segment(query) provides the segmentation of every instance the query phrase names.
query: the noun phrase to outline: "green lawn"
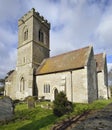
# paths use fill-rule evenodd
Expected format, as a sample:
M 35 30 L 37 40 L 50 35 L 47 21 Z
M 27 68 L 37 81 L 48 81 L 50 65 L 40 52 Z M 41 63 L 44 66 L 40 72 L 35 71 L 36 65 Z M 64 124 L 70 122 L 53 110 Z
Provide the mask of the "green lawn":
M 14 121 L 13 121 L 10 123 L 6 125 L 0 126 L 0 130 L 49 130 L 51 126 L 55 121 L 57 118 L 57 117 L 53 115 L 52 110 L 47 109 L 45 108 L 41 108 L 40 105 L 41 105 L 39 102 L 37 106 L 36 104 L 36 108 L 30 109 L 27 108 L 27 104 L 20 104 L 16 106 L 15 110 L 15 114 Z
M 28 109 L 27 106 L 27 104 L 22 104 L 16 105 L 15 112 L 14 120 L 5 125 L 1 125 L 0 128 L 0 130 L 50 130 L 53 125 L 57 122 L 66 118 L 69 116 L 73 116 L 75 114 L 79 114 L 86 110 L 96 109 L 100 109 L 104 107 L 108 104 L 112 102 L 112 99 L 108 100 L 100 100 L 96 101 L 91 104 L 75 104 L 74 107 L 74 112 L 69 115 L 64 115 L 66 116 L 60 117 L 60 118 L 53 115 L 52 110 L 50 110 L 46 108 L 42 108 L 39 106 L 44 105 L 48 104 L 46 103 L 48 102 L 37 103 L 36 107 L 32 109 Z

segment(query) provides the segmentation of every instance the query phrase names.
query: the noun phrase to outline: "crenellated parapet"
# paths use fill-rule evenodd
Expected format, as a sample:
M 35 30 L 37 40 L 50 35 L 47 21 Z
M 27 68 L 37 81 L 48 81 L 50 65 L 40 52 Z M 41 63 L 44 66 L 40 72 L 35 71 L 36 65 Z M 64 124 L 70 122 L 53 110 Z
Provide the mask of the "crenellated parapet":
M 26 21 L 33 16 L 39 21 L 40 21 L 40 23 L 45 25 L 46 27 L 50 29 L 50 24 L 44 17 L 39 14 L 41 13 L 36 12 L 34 8 L 31 9 L 31 10 L 18 20 L 18 26 L 19 26 L 24 23 L 26 22 L 24 21 Z

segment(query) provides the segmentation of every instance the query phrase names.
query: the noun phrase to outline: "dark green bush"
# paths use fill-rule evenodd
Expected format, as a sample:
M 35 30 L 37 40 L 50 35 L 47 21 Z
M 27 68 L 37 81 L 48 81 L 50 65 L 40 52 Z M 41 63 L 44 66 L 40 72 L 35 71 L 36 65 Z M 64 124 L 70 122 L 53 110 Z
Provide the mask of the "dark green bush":
M 54 115 L 58 116 L 59 117 L 65 114 L 67 114 L 73 111 L 73 106 L 72 102 L 68 101 L 65 93 L 63 92 L 61 92 L 57 94 L 56 98 L 53 103 L 54 103 L 54 106 L 53 111 Z

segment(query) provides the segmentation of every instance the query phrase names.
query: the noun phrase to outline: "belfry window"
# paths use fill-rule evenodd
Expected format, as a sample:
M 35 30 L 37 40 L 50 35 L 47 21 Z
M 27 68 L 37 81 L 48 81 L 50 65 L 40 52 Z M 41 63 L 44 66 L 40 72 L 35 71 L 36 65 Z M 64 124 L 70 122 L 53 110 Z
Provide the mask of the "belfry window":
M 25 89 L 25 82 L 23 76 L 20 81 L 20 92 L 23 92 Z
M 24 32 L 24 41 L 28 39 L 28 29 L 25 29 Z
M 44 34 L 41 29 L 40 31 L 39 29 L 39 40 L 40 42 L 44 42 Z

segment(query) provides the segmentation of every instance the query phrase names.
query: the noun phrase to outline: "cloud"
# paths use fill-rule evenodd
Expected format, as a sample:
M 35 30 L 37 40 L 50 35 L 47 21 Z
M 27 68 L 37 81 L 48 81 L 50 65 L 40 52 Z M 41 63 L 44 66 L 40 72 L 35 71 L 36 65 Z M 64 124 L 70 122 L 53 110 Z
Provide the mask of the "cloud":
M 1 0 L 0 3 L 0 18 L 1 18 L 0 22 L 17 20 L 18 18 L 18 16 L 23 15 L 23 11 L 24 12 L 24 14 L 27 9 L 27 3 L 25 1 L 27 0 L 22 1 L 18 0 L 14 1 L 16 0 Z
M 5 55 L 3 58 L 3 55 L 1 59 L 0 57 L 0 64 L 1 62 L 0 67 L 0 78 L 1 78 L 5 77 L 8 71 L 14 69 L 15 69 L 16 59 L 17 59 L 16 56 L 17 55 L 15 50 L 15 49 L 11 51 L 13 52 L 9 52 L 6 57 Z
M 6 77 L 6 73 L 10 70 L 14 69 L 15 67 L 17 56 L 17 52 L 16 48 L 14 48 L 7 44 L 3 42 L 0 42 L 0 78 L 4 77 L 5 75 Z
M 7 70 L 13 69 L 16 65 L 17 49 L 16 51 L 18 39 L 18 29 L 17 24 L 19 18 L 32 8 L 34 8 L 42 15 L 51 23 L 50 40 L 50 42 L 51 56 L 83 47 L 88 45 L 91 44 L 94 46 L 95 53 L 99 53 L 103 51 L 107 52 L 108 56 L 109 54 L 110 56 L 112 48 L 111 45 L 112 23 L 111 25 L 112 17 L 112 1 L 110 0 L 100 0 L 102 1 L 94 0 L 43 0 L 39 1 L 35 0 L 31 0 L 27 1 L 27 0 L 22 1 L 18 0 L 1 0 L 0 3 L 0 57 L 0 77 L 4 75 L 4 77 Z
M 13 32 L 13 31 L 8 29 L 7 27 L 7 29 L 5 28 L 0 27 L 0 41 L 1 41 L 6 45 L 10 46 L 14 45 L 17 41 L 17 37 L 18 33 L 17 32 Z
M 52 25 L 55 26 L 59 26 L 61 23 L 63 26 L 63 28 L 58 32 L 54 32 L 56 31 L 51 30 L 51 39 L 52 47 L 51 45 L 53 51 L 52 52 L 56 54 L 60 49 L 60 54 L 64 48 L 65 52 L 66 51 L 70 49 L 70 50 L 79 48 L 80 47 L 86 46 L 92 42 L 93 42 L 92 44 L 94 45 L 97 43 L 94 43 L 94 36 L 96 34 L 94 34 L 97 29 L 97 28 L 99 25 L 100 19 L 102 16 L 102 10 L 95 4 L 91 4 L 86 1 L 84 1 L 78 0 L 80 1 L 75 1 L 74 6 L 70 3 L 73 1 L 62 1 L 60 6 L 59 13 L 57 17 L 58 20 L 57 25 Z M 58 47 L 56 47 L 54 49 L 54 45 Z M 98 46 L 97 47 L 98 49 Z
M 96 36 L 96 37 L 99 42 L 100 46 L 106 47 L 108 47 L 106 46 L 111 47 L 112 43 L 111 41 L 112 37 L 111 35 L 112 33 L 112 15 L 108 15 L 110 16 L 105 16 L 102 20 L 102 21 L 97 29 Z
M 104 48 L 103 43 L 102 45 L 101 37 L 104 37 L 101 32 L 101 31 L 103 24 L 101 19 L 106 19 L 106 12 L 108 15 L 111 10 L 111 7 L 105 0 L 98 2 L 95 0 L 69 0 L 43 0 L 42 1 L 30 0 L 27 5 L 27 8 L 31 9 L 32 7 L 36 8 L 38 12 L 51 22 L 51 55 L 53 55 L 64 52 L 64 51 L 76 49 L 87 45 L 92 43 L 95 48 L 95 50 L 103 50 L 100 48 Z M 105 37 L 106 39 L 106 35 L 104 33 Z
M 17 10 L 18 8 L 17 9 L 18 5 L 18 2 L 16 2 L 12 0 L 2 0 L 4 1 L 0 1 L 0 18 L 1 16 L 0 25 L 0 78 L 1 78 L 5 77 L 7 72 L 10 70 L 15 68 L 16 59 L 17 53 L 16 55 L 17 41 L 18 41 L 17 38 L 18 35 L 17 30 L 17 22 L 14 21 L 17 21 L 17 15 L 19 11 L 14 11 L 15 9 Z

